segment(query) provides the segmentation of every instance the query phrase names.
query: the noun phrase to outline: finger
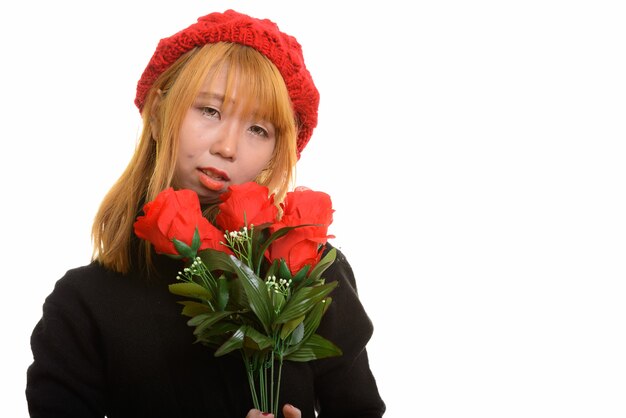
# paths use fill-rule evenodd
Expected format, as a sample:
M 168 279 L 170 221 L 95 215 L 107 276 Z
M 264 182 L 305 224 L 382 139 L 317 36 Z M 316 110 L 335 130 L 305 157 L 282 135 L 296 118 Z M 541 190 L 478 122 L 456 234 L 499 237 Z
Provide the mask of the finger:
M 285 418 L 301 418 L 301 411 L 297 408 L 292 405 L 288 404 L 285 404 L 283 408 L 283 414 Z
M 255 409 L 251 409 L 246 416 L 246 418 L 274 418 L 274 415 L 270 413 L 261 412 L 260 410 Z M 284 417 L 287 418 L 289 417 Z

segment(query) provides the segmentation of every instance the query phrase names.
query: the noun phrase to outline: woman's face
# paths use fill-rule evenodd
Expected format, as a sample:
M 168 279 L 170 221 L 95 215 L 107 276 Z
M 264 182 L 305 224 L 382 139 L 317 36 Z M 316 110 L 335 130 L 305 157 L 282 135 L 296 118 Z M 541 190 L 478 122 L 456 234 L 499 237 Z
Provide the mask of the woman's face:
M 236 91 L 234 96 L 235 102 L 228 105 L 228 111 L 224 107 L 224 96 L 226 88 L 226 72 L 225 70 L 211 83 L 210 77 L 205 82 L 194 102 L 184 118 L 180 132 L 178 156 L 175 170 L 174 187 L 190 189 L 197 192 L 202 204 L 219 203 L 219 195 L 225 191 L 229 185 L 253 181 L 270 162 L 276 142 L 275 127 L 267 121 L 255 119 L 253 115 L 241 115 L 236 102 Z

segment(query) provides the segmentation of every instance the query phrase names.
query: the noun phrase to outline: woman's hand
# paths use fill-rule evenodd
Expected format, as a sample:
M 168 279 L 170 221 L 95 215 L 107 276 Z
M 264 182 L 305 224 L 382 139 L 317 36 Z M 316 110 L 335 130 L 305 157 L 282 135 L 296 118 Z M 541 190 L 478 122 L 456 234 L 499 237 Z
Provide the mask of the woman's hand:
M 284 418 L 301 418 L 301 411 L 297 408 L 289 404 L 285 404 L 282 411 L 283 411 Z M 246 418 L 274 418 L 274 415 L 270 413 L 266 413 L 255 409 L 251 409 L 246 416 Z

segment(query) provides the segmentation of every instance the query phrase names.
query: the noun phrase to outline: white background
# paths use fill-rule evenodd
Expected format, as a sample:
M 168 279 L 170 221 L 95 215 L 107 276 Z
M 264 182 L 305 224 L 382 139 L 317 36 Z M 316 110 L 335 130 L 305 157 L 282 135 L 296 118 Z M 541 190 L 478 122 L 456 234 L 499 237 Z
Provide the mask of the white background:
M 386 1 L 382 2 L 214 1 L 154 1 L 99 2 L 62 0 L 6 2 L 0 8 L 0 87 L 2 267 L 0 417 L 26 417 L 25 372 L 32 359 L 28 340 L 47 294 L 67 269 L 89 262 L 91 221 L 101 198 L 127 164 L 138 134 L 139 115 L 133 103 L 136 84 L 159 39 L 190 25 L 200 15 L 229 8 L 273 20 L 302 43 L 307 63 L 321 93 L 320 122 L 300 161 L 299 184 L 330 193 L 335 206 L 334 243 L 346 253 L 357 275 L 361 296 L 376 329 L 368 351 L 390 417 L 626 417 L 626 195 L 626 14 L 620 1 Z

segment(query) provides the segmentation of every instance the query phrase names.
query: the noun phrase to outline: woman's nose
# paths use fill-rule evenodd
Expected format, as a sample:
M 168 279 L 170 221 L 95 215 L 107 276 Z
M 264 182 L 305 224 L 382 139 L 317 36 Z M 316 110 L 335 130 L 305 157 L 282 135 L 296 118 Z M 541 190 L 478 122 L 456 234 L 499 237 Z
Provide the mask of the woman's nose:
M 218 134 L 218 136 L 212 144 L 210 148 L 210 152 L 215 155 L 219 155 L 226 159 L 234 160 L 236 156 L 239 138 L 237 131 L 237 127 L 233 125 L 227 126 L 225 124 Z

